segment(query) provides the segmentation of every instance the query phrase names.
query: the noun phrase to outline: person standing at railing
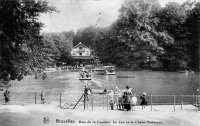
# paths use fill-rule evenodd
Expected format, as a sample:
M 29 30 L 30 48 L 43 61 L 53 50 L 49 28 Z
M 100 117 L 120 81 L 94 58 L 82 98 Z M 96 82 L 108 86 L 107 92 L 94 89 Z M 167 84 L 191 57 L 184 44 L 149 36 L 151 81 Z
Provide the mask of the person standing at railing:
M 112 111 L 114 108 L 114 91 L 112 90 L 111 89 L 108 95 L 109 95 L 109 103 Z
M 131 109 L 131 99 L 132 95 L 133 95 L 131 90 L 133 89 L 128 87 L 130 86 L 126 86 L 126 91 L 124 93 L 124 97 L 123 95 L 124 101 L 124 109 L 128 111 L 132 110 Z
M 148 103 L 146 99 L 146 95 L 145 91 L 142 95 L 141 97 L 140 95 L 140 99 L 143 101 L 141 101 L 142 109 L 145 108 L 146 105 L 147 107 Z
M 44 90 L 42 90 L 41 95 L 41 104 L 44 104 L 45 102 L 45 94 Z
M 10 91 L 6 90 L 4 94 L 5 100 L 5 104 L 9 104 L 10 100 Z
M 89 96 L 92 92 L 92 91 L 88 84 L 85 85 L 84 93 L 87 101 L 89 101 L 88 94 Z

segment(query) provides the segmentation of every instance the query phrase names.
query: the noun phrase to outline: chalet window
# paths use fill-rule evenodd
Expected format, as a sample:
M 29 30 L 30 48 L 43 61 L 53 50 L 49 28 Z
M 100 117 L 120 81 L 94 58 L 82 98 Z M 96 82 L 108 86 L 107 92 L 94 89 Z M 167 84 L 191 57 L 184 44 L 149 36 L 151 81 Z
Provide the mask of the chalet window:
M 80 56 L 82 56 L 82 53 L 79 53 Z
M 83 49 L 81 48 L 83 47 L 79 47 L 79 50 Z

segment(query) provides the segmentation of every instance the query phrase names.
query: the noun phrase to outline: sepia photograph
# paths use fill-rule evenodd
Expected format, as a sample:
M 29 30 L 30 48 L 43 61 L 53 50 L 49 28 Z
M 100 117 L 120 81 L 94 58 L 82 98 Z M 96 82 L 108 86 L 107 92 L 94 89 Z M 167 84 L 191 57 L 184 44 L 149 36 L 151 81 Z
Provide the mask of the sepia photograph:
M 0 126 L 200 126 L 200 0 L 0 0 Z

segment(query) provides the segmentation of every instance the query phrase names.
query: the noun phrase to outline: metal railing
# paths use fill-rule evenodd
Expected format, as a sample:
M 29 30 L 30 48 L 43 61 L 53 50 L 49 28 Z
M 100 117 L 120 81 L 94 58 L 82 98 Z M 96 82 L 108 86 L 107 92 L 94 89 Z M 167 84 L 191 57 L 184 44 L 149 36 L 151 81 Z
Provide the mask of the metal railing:
M 110 95 L 101 93 L 94 93 L 90 95 L 85 95 L 80 93 L 80 92 L 76 93 L 56 92 L 47 91 L 46 93 L 45 91 L 45 104 L 51 104 L 53 103 L 63 108 L 71 109 L 76 108 L 85 109 L 89 109 L 93 110 L 100 107 L 107 110 L 110 110 L 110 101 L 111 99 Z M 146 99 L 148 102 L 148 106 L 150 106 L 150 110 L 153 111 L 153 108 L 159 105 L 172 105 L 173 107 L 173 111 L 176 111 L 178 105 L 183 111 L 183 107 L 186 105 L 193 105 L 196 111 L 200 110 L 200 95 L 148 95 L 147 94 Z M 9 104 L 21 105 L 28 104 L 41 104 L 41 92 L 11 92 L 10 95 L 10 102 Z M 3 92 L 0 92 L 0 104 L 4 104 L 5 102 Z M 115 106 L 117 105 L 118 95 L 115 95 L 111 97 L 115 100 L 114 101 Z M 137 95 L 137 102 L 136 106 L 140 106 L 141 100 L 139 95 Z

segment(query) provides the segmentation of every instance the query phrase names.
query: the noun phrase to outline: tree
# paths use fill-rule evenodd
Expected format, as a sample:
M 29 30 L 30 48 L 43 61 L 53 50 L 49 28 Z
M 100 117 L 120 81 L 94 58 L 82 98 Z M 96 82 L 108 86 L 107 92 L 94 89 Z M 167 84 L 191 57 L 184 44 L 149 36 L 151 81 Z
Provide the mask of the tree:
M 196 70 L 194 71 L 199 71 L 200 69 L 200 2 L 196 2 L 198 3 L 195 3 L 194 7 L 188 12 L 188 17 L 186 21 L 186 24 L 185 24 L 189 33 L 187 36 L 190 41 L 190 43 L 188 45 L 189 54 L 191 58 L 191 61 L 189 65 L 191 69 Z
M 42 35 L 44 39 L 43 41 L 47 43 L 45 43 L 46 45 L 46 50 L 49 50 L 48 54 L 52 56 L 51 57 L 56 61 L 54 63 L 58 65 L 61 65 L 63 63 L 70 64 L 72 62 L 72 58 L 70 54 L 70 50 L 71 51 L 73 45 L 74 31 L 68 31 L 70 32 L 53 33 L 43 33 Z
M 117 62 L 121 62 L 118 64 L 127 67 L 143 65 L 144 67 L 145 63 L 149 68 L 151 63 L 158 63 L 158 55 L 162 55 L 166 52 L 165 51 L 162 46 L 164 44 L 171 44 L 173 43 L 173 39 L 163 30 L 157 30 L 156 27 L 158 24 L 158 19 L 155 17 L 153 17 L 153 12 L 157 9 L 159 9 L 159 5 L 157 1 L 155 0 L 126 0 L 124 4 L 122 6 L 120 10 L 120 14 L 119 18 L 113 26 L 111 32 L 112 30 L 112 34 L 116 35 L 117 40 L 112 44 L 115 48 L 113 53 L 110 53 L 115 60 Z
M 160 61 L 163 62 L 163 65 L 165 69 L 171 70 L 184 69 L 188 68 L 188 65 L 191 61 L 190 54 L 189 56 L 188 44 L 190 43 L 190 39 L 188 39 L 188 35 L 189 33 L 185 25 L 188 14 L 188 9 L 192 8 L 185 5 L 190 5 L 191 7 L 190 3 L 181 5 L 175 2 L 170 2 L 163 8 L 155 13 L 155 18 L 156 16 L 159 20 L 159 23 L 156 28 L 159 30 L 165 30 L 174 40 L 174 44 L 172 45 L 163 45 L 164 50 L 165 48 L 166 53 L 164 56 L 160 57 Z
M 48 6 L 48 1 L 36 0 L 0 0 L 0 43 L 1 41 L 0 48 L 0 80 L 6 81 L 15 80 L 15 79 L 19 80 L 23 79 L 24 76 L 37 74 L 42 72 L 42 70 L 47 64 L 51 63 L 51 58 L 44 49 L 45 45 L 42 40 L 42 36 L 40 35 L 40 31 L 43 25 L 38 19 L 39 15 L 43 13 L 55 11 L 57 10 L 53 7 Z

